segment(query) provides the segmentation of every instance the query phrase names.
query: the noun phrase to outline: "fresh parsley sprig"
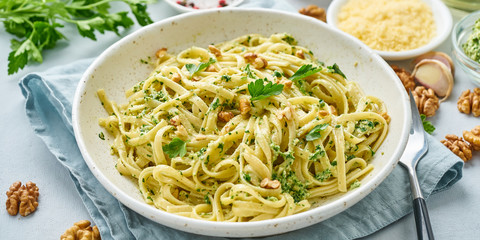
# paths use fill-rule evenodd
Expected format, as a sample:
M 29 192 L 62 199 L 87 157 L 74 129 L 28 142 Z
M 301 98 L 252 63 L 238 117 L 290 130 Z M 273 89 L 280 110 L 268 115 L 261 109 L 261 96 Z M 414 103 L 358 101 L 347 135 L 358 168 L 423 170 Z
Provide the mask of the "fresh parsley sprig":
M 318 72 L 323 68 L 319 67 L 314 67 L 310 64 L 306 64 L 308 65 L 302 65 L 288 80 L 295 81 L 305 78 Z
M 339 66 L 335 63 L 331 66 L 327 66 L 327 71 L 331 73 L 336 73 L 340 75 L 344 78 L 346 79 L 346 75 L 340 70 Z
M 266 80 L 260 79 L 258 79 L 254 82 L 252 82 L 248 84 L 248 90 L 251 96 L 252 96 L 251 101 L 260 100 L 274 95 L 278 95 L 282 93 L 284 86 L 283 84 L 278 84 L 270 82 L 268 82 L 265 86 L 263 82 L 268 80 L 264 79 Z
M 320 124 L 314 127 L 306 136 L 306 140 L 308 141 L 312 141 L 320 138 L 321 136 L 321 131 L 325 130 L 329 125 L 328 123 L 323 123 L 325 124 Z
M 179 156 L 181 157 L 185 156 L 186 152 L 186 146 L 187 142 L 182 140 L 179 138 L 173 138 L 171 142 L 170 143 L 163 146 L 162 148 L 165 153 L 168 154 L 169 157 L 172 158 Z
M 216 60 L 212 58 L 210 58 L 208 62 L 202 63 L 204 62 L 197 64 L 199 65 L 191 64 L 186 64 L 185 66 L 192 76 L 205 69 L 210 65 L 216 62 Z
M 426 120 L 426 115 L 422 114 L 420 115 L 423 125 L 424 129 L 427 133 L 432 134 L 435 130 L 436 128 L 435 127 L 430 121 Z
M 128 28 L 134 24 L 132 20 L 128 16 L 128 12 L 124 11 L 113 13 L 110 12 L 110 2 L 123 2 L 129 6 L 138 23 L 143 26 L 153 22 L 146 11 L 147 5 L 154 0 L 60 0 L 5 0 L 0 2 L 0 20 L 4 24 L 6 32 L 16 36 L 18 39 L 12 39 L 10 47 L 12 51 L 8 54 L 8 74 L 10 75 L 25 67 L 29 62 L 34 61 L 41 63 L 43 59 L 42 53 L 44 49 L 50 49 L 54 47 L 59 40 L 68 39 L 58 30 L 64 27 L 64 24 L 72 24 L 76 26 L 78 31 L 81 36 L 96 40 L 95 32 L 103 33 L 107 31 L 111 31 L 119 35 L 119 28 Z

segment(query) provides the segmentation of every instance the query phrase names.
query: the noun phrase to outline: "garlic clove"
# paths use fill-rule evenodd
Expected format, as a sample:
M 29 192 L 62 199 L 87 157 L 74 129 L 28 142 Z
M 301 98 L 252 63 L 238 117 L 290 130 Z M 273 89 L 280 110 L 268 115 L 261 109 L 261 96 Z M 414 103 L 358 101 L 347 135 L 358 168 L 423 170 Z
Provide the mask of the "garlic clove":
M 438 97 L 444 97 L 439 101 L 442 102 L 448 98 L 451 93 L 454 84 L 452 72 L 450 70 L 445 64 L 438 60 L 432 59 L 424 59 L 417 63 L 413 72 L 412 75 L 419 84 L 432 89 Z
M 421 61 L 425 59 L 432 59 L 437 60 L 441 62 L 447 66 L 451 72 L 453 77 L 455 71 L 453 62 L 450 56 L 443 52 L 433 51 L 429 51 L 431 52 L 428 52 L 419 56 L 412 61 L 412 63 L 414 66 L 418 64 Z

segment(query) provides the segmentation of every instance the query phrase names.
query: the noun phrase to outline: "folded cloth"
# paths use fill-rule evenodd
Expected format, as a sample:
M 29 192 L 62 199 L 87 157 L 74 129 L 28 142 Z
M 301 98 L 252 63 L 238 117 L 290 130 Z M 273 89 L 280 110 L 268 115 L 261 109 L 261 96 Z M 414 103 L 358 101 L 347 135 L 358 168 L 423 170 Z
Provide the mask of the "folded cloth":
M 59 66 L 40 73 L 31 73 L 22 78 L 19 84 L 26 101 L 26 114 L 35 132 L 45 143 L 48 148 L 69 171 L 77 190 L 89 213 L 99 229 L 103 239 L 164 239 L 213 239 L 212 237 L 200 236 L 172 229 L 154 222 L 136 213 L 123 205 L 103 188 L 93 175 L 84 161 L 76 144 L 71 123 L 72 103 L 76 87 L 84 71 L 92 63 L 93 59 L 85 59 L 63 66 Z M 338 215 L 304 229 L 266 238 L 267 239 L 311 239 L 313 235 L 315 239 L 352 239 L 366 236 L 394 222 L 412 211 L 410 188 L 407 172 L 402 167 L 396 167 L 390 175 L 370 194 L 358 203 Z M 440 143 L 432 137 L 427 136 L 429 151 L 416 167 L 421 188 L 426 199 L 432 194 L 449 188 L 462 177 L 463 161 L 453 154 Z M 282 1 L 245 1 L 244 7 L 261 6 L 282 9 L 289 9 Z

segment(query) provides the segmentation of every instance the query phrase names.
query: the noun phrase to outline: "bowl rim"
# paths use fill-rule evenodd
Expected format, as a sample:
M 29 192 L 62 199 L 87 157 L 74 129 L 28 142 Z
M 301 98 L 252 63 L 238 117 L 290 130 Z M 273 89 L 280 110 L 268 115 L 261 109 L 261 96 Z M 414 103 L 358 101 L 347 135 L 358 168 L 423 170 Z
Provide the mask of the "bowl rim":
M 177 4 L 175 0 L 163 0 L 168 4 L 178 11 L 185 13 L 198 11 L 211 10 L 212 9 L 197 9 L 187 7 Z M 230 8 L 235 7 L 242 3 L 245 0 L 233 0 L 233 3 L 224 7 L 221 8 Z M 214 9 L 216 8 L 211 8 Z
M 445 24 L 440 26 L 441 32 L 437 31 L 437 35 L 428 43 L 415 49 L 397 52 L 390 51 L 372 50 L 374 51 L 386 60 L 403 60 L 413 58 L 422 54 L 430 51 L 437 47 L 445 41 L 448 37 L 451 32 L 453 23 L 453 19 L 449 9 L 441 0 L 420 0 L 426 3 L 431 3 L 431 7 L 433 15 L 439 14 L 440 18 L 442 18 L 445 22 Z M 327 23 L 333 27 L 337 28 L 337 16 L 340 11 L 340 9 L 348 0 L 333 0 L 327 10 Z M 439 25 L 436 22 L 437 30 Z M 435 8 L 439 11 L 434 11 Z
M 100 54 L 87 69 L 82 76 L 75 92 L 72 110 L 72 124 L 76 141 L 84 160 L 93 174 L 106 190 L 120 202 L 137 213 L 151 220 L 148 213 L 154 212 L 158 215 L 169 218 L 168 222 L 162 222 L 154 221 L 166 226 L 192 233 L 214 236 L 239 237 L 266 236 L 292 231 L 318 223 L 344 211 L 366 197 L 393 171 L 405 149 L 411 122 L 411 113 L 408 94 L 403 91 L 403 98 L 398 100 L 406 106 L 403 113 L 403 123 L 400 143 L 395 149 L 387 164 L 374 176 L 367 182 L 363 184 L 351 194 L 345 195 L 340 198 L 326 204 L 290 216 L 253 222 L 213 222 L 176 215 L 156 208 L 144 202 L 140 202 L 127 194 L 113 183 L 98 169 L 86 147 L 86 139 L 82 138 L 80 119 L 80 104 L 90 75 L 94 74 L 96 66 L 101 63 L 103 58 L 109 55 L 112 50 L 136 38 L 144 32 L 162 25 L 180 21 L 186 18 L 212 14 L 228 14 L 228 12 L 240 12 L 260 14 L 278 14 L 307 21 L 313 21 L 346 38 L 364 47 L 365 51 L 369 52 L 372 60 L 384 66 L 385 70 L 392 76 L 396 77 L 395 73 L 383 59 L 359 40 L 337 29 L 310 17 L 294 13 L 274 9 L 256 8 L 223 8 L 221 9 L 210 9 L 202 11 L 196 11 L 167 18 L 136 30 L 113 44 Z M 321 211 L 328 212 L 328 216 L 319 221 L 305 222 L 298 227 L 293 225 Z M 212 229 L 219 234 L 200 233 L 188 228 L 179 229 L 176 222 L 181 222 L 200 230 Z M 240 235 L 233 232 L 250 228 L 251 230 L 258 229 L 263 226 L 263 232 L 257 232 L 252 235 Z M 267 230 L 280 225 L 291 227 L 280 231 Z M 396 85 L 400 86 L 402 84 L 396 81 Z
M 465 25 L 467 21 L 474 19 L 474 22 L 479 19 L 480 19 L 480 10 L 473 12 L 465 16 L 459 21 L 454 25 L 451 38 L 455 57 L 462 67 L 465 67 L 471 70 L 475 69 L 480 70 L 480 63 L 477 62 L 472 59 L 465 54 L 464 50 L 460 47 L 459 36 L 460 32 L 460 28 L 467 29 Z M 480 72 L 476 73 L 480 75 Z

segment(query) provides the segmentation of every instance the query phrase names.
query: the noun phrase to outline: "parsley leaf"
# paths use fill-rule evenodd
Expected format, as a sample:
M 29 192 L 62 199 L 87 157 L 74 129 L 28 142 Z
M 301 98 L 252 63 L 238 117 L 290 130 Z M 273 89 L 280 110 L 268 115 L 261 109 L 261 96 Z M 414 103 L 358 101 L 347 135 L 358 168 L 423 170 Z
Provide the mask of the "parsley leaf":
M 427 133 L 432 134 L 435 130 L 436 129 L 432 123 L 430 121 L 426 120 L 426 115 L 422 114 L 420 115 L 423 125 L 424 129 Z
M 253 79 L 255 79 L 255 77 L 250 68 L 250 64 L 247 64 L 244 71 L 247 73 L 247 76 Z
M 8 56 L 8 74 L 10 75 L 24 68 L 30 61 L 43 62 L 42 54 L 43 50 L 53 48 L 59 40 L 68 38 L 57 30 L 63 28 L 65 23 L 73 25 L 77 27 L 78 32 L 81 36 L 96 40 L 95 32 L 105 33 L 107 31 L 111 31 L 119 35 L 118 27 L 128 28 L 134 24 L 132 20 L 128 17 L 128 11 L 110 13 L 110 3 L 115 2 L 122 2 L 128 5 L 131 12 L 136 18 L 138 23 L 143 26 L 153 22 L 148 15 L 146 10 L 147 4 L 152 2 L 152 0 L 89 0 L 57 1 L 49 0 L 45 1 L 37 0 L 9 0 L 0 2 L 0 20 L 5 27 L 5 31 L 17 37 L 17 39 L 12 39 L 10 47 L 11 51 Z
M 208 62 L 204 63 L 203 62 L 198 65 L 192 64 L 186 64 L 185 66 L 189 72 L 190 72 L 192 76 L 201 71 L 205 69 L 210 65 L 216 62 L 216 60 L 212 58 L 210 58 Z
M 331 66 L 327 66 L 328 72 L 332 73 L 336 73 L 340 75 L 344 78 L 346 79 L 346 77 L 344 73 L 340 70 L 339 66 L 335 63 Z
M 317 139 L 321 137 L 321 131 L 325 130 L 328 126 L 329 124 L 327 123 L 323 123 L 325 124 L 320 124 L 314 127 L 306 136 L 306 140 L 308 141 L 312 141 Z
M 314 67 L 310 64 L 306 65 L 302 65 L 289 79 L 289 80 L 294 81 L 296 81 L 304 78 L 314 74 L 320 71 L 321 71 L 322 68 L 320 67 Z
M 186 143 L 188 143 L 184 141 L 179 138 L 173 138 L 171 142 L 168 144 L 163 146 L 162 148 L 165 153 L 168 154 L 169 157 L 172 158 L 179 156 L 181 157 L 185 156 L 186 152 Z
M 265 80 L 261 79 L 258 79 L 254 82 L 249 83 L 248 86 L 248 90 L 251 96 L 252 96 L 251 101 L 264 99 L 271 96 L 276 95 L 278 95 L 282 93 L 284 86 L 283 84 L 273 84 L 272 82 L 268 82 L 265 86 L 263 81 L 267 81 L 265 77 Z

